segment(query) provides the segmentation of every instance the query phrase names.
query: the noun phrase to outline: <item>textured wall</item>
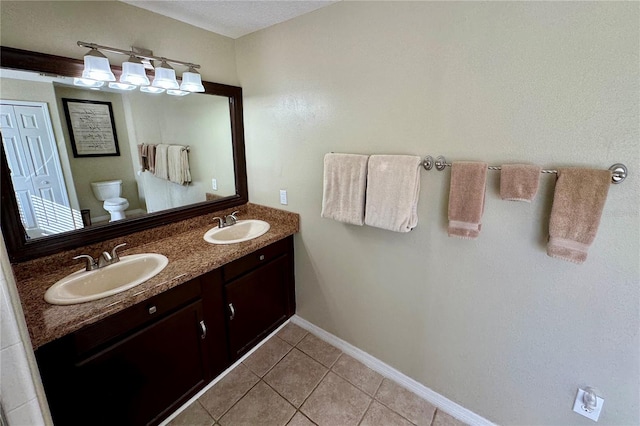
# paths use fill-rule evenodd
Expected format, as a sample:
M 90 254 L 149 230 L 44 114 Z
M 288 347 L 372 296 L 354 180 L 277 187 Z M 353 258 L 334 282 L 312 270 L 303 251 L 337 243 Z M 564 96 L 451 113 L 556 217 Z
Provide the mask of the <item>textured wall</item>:
M 393 366 L 445 396 L 499 424 L 591 425 L 591 421 L 570 411 L 578 386 L 596 386 L 606 400 L 599 425 L 639 425 L 639 253 L 640 169 L 639 128 L 639 3 L 343 2 L 236 40 L 237 71 L 244 93 L 250 200 L 278 207 L 278 189 L 288 189 L 290 210 L 301 214 L 302 230 L 296 240 L 298 314 Z M 585 264 L 580 266 L 547 257 L 545 250 L 553 191 L 553 176 L 542 176 L 540 193 L 533 204 L 500 201 L 498 194 L 498 173 L 490 173 L 482 232 L 475 242 L 446 237 L 449 172 L 422 172 L 418 228 L 406 235 L 372 228 L 351 226 L 320 218 L 323 155 L 330 151 L 359 153 L 444 154 L 451 160 L 483 160 L 493 163 L 527 161 L 550 167 L 569 165 L 605 168 L 616 162 L 625 162 L 632 172 L 624 184 L 611 188 L 598 235 Z

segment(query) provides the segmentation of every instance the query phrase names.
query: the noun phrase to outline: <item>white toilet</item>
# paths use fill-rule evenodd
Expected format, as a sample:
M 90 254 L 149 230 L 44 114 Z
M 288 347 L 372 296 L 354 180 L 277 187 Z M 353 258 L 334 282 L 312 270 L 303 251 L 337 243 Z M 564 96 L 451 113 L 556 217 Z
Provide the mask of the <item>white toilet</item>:
M 122 188 L 122 180 L 110 180 L 112 181 L 94 182 L 91 183 L 92 189 L 95 196 L 99 201 L 104 201 L 103 208 L 111 214 L 110 222 L 120 220 L 125 218 L 125 211 L 129 206 L 128 199 L 120 197 Z

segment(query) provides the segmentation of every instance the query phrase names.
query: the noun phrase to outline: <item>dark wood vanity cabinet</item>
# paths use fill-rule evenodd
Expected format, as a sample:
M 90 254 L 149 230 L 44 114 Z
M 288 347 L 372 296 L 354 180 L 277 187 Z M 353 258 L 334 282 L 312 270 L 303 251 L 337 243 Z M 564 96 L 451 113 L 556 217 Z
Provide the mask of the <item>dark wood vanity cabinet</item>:
M 232 363 L 295 312 L 295 300 L 293 258 L 293 238 L 289 237 L 267 247 L 79 330 L 40 347 L 35 353 L 55 425 L 136 425 L 157 424 L 178 408 Z M 235 316 L 231 315 L 230 304 L 235 310 Z
M 232 360 L 236 360 L 254 346 L 295 312 L 295 295 L 293 291 L 293 247 L 292 236 L 246 256 L 223 267 L 223 273 L 225 281 L 225 302 L 228 314 L 229 347 Z

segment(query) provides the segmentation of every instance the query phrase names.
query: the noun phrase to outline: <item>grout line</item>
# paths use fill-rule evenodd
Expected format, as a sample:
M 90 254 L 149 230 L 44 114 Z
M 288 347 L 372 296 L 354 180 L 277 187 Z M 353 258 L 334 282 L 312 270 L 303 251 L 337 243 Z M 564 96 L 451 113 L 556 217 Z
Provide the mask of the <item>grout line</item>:
M 385 377 L 395 382 L 399 385 L 404 388 L 455 418 L 469 425 L 484 426 L 495 426 L 495 424 L 466 408 L 443 396 L 362 350 L 356 347 L 297 315 L 291 316 L 291 321 L 295 324 L 311 332 L 317 337 L 326 342 L 331 344 Z
M 200 397 L 224 378 L 235 368 L 256 351 L 268 340 L 273 336 L 274 336 L 292 320 L 290 318 L 282 324 L 260 342 L 258 344 L 216 377 L 208 384 L 180 407 L 176 411 L 161 422 L 159 426 L 167 426 L 169 422 L 176 417 L 190 405 L 195 401 L 197 401 Z M 251 370 L 249 370 L 254 374 Z

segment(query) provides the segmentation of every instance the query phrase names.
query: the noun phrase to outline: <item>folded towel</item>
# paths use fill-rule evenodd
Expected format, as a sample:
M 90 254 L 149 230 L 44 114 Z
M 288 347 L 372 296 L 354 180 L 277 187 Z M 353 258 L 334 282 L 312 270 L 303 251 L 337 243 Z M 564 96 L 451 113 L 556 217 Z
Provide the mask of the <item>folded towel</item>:
M 321 217 L 356 225 L 362 226 L 364 222 L 365 193 L 368 155 L 327 153 L 324 158 L 323 199 Z
M 369 159 L 367 177 L 365 220 L 366 225 L 377 227 L 397 232 L 408 232 L 415 228 L 418 222 L 417 208 L 420 186 L 420 170 L 421 158 L 416 156 L 398 155 L 372 155 Z
M 535 165 L 519 164 L 507 164 L 501 166 L 500 183 L 500 195 L 503 200 L 531 202 L 536 196 L 538 189 L 540 177 L 541 167 Z
M 588 249 L 595 238 L 606 199 L 611 182 L 611 170 L 595 170 L 575 168 L 559 169 L 556 185 L 549 226 L 550 235 L 547 250 L 549 256 L 580 264 L 586 260 Z
M 168 151 L 169 145 L 164 144 L 156 145 L 155 166 L 155 176 L 162 179 L 169 179 L 168 170 Z
M 148 147 L 148 153 L 147 157 L 148 163 L 148 169 L 151 173 L 155 173 L 156 155 L 156 145 L 150 144 L 146 146 Z
M 474 239 L 478 237 L 481 229 L 481 220 L 484 208 L 486 177 L 488 164 L 480 162 L 453 162 L 452 165 L 448 212 L 449 225 L 448 228 L 448 235 L 468 239 Z
M 171 145 L 168 149 L 168 175 L 170 181 L 182 185 L 191 182 L 191 178 L 188 159 L 188 152 L 186 147 L 179 145 Z

